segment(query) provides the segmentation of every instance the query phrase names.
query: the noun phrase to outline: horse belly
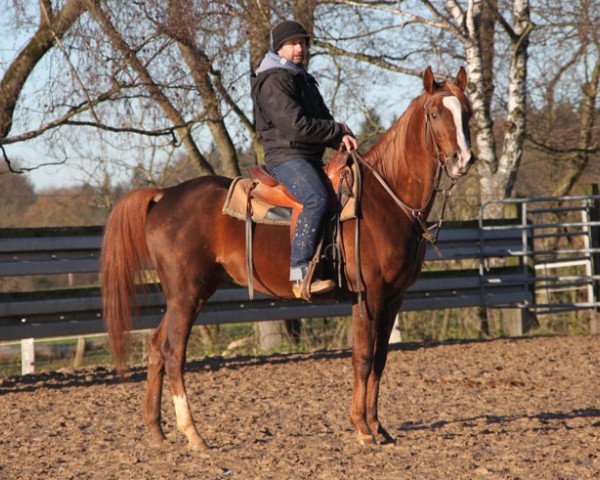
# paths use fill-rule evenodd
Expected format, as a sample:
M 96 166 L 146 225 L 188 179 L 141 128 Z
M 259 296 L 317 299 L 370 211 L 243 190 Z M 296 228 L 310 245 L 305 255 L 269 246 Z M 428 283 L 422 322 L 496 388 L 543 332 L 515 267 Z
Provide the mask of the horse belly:
M 292 297 L 291 284 L 289 280 L 290 254 L 290 247 L 289 228 L 285 226 L 279 226 L 258 224 L 253 227 L 252 252 L 254 280 L 254 288 L 264 294 L 281 297 Z M 248 281 L 246 254 L 245 225 L 243 221 L 228 217 L 229 221 L 223 230 L 219 244 L 220 248 L 217 257 L 217 262 L 221 264 L 233 281 L 241 285 L 247 285 Z

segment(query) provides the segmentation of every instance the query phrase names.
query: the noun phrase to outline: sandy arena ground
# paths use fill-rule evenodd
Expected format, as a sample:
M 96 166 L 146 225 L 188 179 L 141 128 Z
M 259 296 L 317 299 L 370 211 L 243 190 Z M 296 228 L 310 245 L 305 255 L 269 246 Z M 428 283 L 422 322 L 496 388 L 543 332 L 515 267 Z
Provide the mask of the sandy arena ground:
M 189 363 L 186 378 L 193 412 L 204 437 L 212 448 L 207 454 L 187 451 L 183 436 L 176 431 L 168 386 L 163 399 L 164 427 L 168 440 L 163 448 L 152 446 L 146 439 L 141 410 L 145 385 L 145 369 L 137 368 L 122 382 L 113 371 L 101 368 L 73 373 L 66 372 L 0 379 L 0 479 L 420 479 L 600 479 L 599 441 L 600 433 L 600 337 L 548 337 L 436 344 L 404 344 L 391 350 L 382 387 L 380 412 L 384 424 L 397 440 L 396 446 L 359 447 L 347 419 L 353 384 L 349 351 L 323 352 L 307 355 L 281 355 L 258 358 L 208 359 Z

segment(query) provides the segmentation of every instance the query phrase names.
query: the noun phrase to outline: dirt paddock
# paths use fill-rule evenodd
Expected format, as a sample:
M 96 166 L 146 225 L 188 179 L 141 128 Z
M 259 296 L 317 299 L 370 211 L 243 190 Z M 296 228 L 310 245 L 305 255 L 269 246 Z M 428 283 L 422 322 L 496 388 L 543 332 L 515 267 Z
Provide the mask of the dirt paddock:
M 600 478 L 599 440 L 600 432 L 600 398 L 599 337 L 548 337 L 435 344 L 404 344 L 391 351 L 382 387 L 381 418 L 398 443 L 383 447 L 359 447 L 347 419 L 353 381 L 349 351 L 322 352 L 311 354 L 228 359 L 214 358 L 189 363 L 186 377 L 192 410 L 211 449 L 206 455 L 187 451 L 183 437 L 176 432 L 173 409 L 167 387 L 163 398 L 164 428 L 169 440 L 160 448 L 147 443 L 141 413 L 145 383 L 143 368 L 137 368 L 122 382 L 112 370 L 101 368 L 73 373 L 61 372 L 0 380 L 0 479 L 369 479 L 467 479 L 476 478 L 567 479 Z

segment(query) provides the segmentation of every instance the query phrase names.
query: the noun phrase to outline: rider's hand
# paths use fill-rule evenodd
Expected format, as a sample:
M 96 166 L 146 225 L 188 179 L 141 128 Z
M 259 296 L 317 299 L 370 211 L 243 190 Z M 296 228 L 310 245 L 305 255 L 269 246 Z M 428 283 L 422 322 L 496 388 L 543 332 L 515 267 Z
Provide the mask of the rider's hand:
M 347 134 L 342 137 L 342 143 L 347 151 L 356 150 L 358 149 L 358 143 L 355 137 L 348 134 Z

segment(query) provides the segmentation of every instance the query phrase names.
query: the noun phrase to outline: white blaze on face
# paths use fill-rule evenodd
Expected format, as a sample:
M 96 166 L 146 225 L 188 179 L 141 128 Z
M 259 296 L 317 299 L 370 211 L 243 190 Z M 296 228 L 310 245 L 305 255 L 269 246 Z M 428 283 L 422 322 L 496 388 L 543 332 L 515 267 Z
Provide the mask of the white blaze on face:
M 459 155 L 458 168 L 466 167 L 471 157 L 471 153 L 465 133 L 463 129 L 462 118 L 462 113 L 460 101 L 454 96 L 446 96 L 442 101 L 444 105 L 452 114 L 454 120 L 457 137 L 457 144 L 459 148 Z

